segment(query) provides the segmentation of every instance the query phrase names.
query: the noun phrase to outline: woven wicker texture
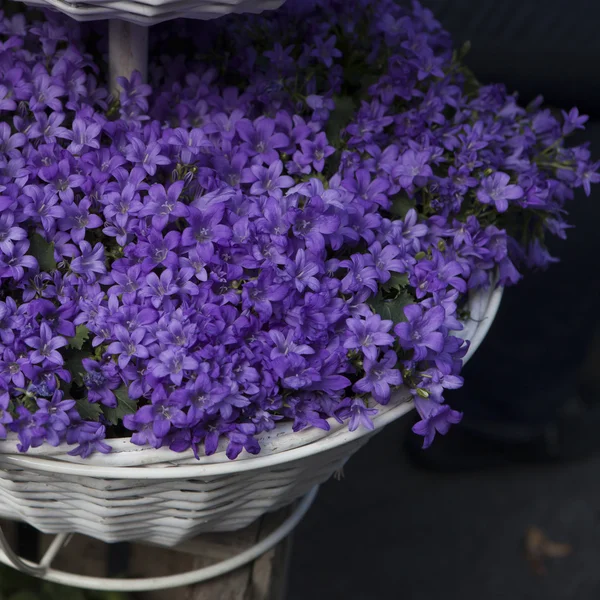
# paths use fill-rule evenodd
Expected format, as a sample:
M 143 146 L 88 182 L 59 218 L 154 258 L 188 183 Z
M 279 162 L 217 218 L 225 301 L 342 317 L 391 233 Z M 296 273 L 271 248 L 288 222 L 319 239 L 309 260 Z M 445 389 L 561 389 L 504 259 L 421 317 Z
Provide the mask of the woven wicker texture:
M 207 20 L 233 13 L 239 13 L 250 12 L 255 13 L 278 8 L 285 0 L 135 0 L 23 0 L 29 5 L 53 9 L 62 12 L 79 21 L 87 21 L 103 19 L 119 19 L 142 25 L 150 25 L 177 18 L 191 18 Z
M 237 530 L 246 526 L 266 512 L 291 502 L 331 476 L 379 429 L 412 409 L 408 390 L 401 390 L 374 418 L 375 431 L 360 429 L 353 432 L 332 420 L 329 432 L 312 427 L 294 434 L 288 422 L 261 436 L 262 453 L 255 457 L 244 453 L 234 461 L 228 460 L 222 448 L 214 455 L 196 460 L 191 453 L 176 454 L 166 449 L 154 449 L 135 446 L 127 439 L 110 440 L 114 452 L 107 455 L 97 454 L 85 460 L 67 455 L 68 446 L 38 448 L 26 455 L 18 454 L 14 437 L 0 443 L 0 516 L 27 522 L 45 533 L 78 532 L 107 542 L 142 541 L 170 547 L 204 532 Z M 471 318 L 461 336 L 471 340 L 470 357 L 484 337 L 495 315 L 502 293 L 499 289 L 476 294 L 470 301 Z

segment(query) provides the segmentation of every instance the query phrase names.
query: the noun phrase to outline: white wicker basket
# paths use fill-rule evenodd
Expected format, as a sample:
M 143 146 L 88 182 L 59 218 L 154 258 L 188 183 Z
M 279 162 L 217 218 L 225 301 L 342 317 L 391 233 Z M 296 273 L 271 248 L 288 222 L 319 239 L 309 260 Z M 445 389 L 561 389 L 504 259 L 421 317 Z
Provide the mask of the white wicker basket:
M 196 460 L 191 453 L 176 454 L 169 450 L 135 446 L 127 439 L 110 440 L 114 452 L 107 455 L 97 454 L 85 460 L 67 455 L 68 446 L 38 448 L 25 455 L 17 453 L 14 437 L 0 443 L 0 516 L 29 523 L 45 533 L 77 532 L 109 542 L 126 541 L 143 541 L 170 547 L 203 532 L 233 530 L 244 527 L 266 512 L 291 502 L 325 480 L 342 467 L 349 457 L 370 438 L 373 432 L 361 428 L 351 433 L 346 426 L 332 421 L 330 431 L 310 428 L 294 433 L 287 422 L 261 437 L 262 454 L 255 456 L 243 453 L 234 462 L 227 459 L 222 449 L 213 455 Z M 469 358 L 479 345 L 494 318 L 502 293 L 501 288 L 475 294 L 470 303 L 471 319 L 459 335 L 471 340 Z M 412 409 L 409 393 L 400 391 L 374 418 L 375 431 Z
M 150 25 L 177 18 L 191 18 L 207 20 L 233 13 L 246 12 L 258 13 L 267 10 L 275 9 L 282 5 L 285 0 L 23 0 L 29 5 L 58 10 L 79 21 L 87 21 L 105 19 L 118 19 L 142 25 Z

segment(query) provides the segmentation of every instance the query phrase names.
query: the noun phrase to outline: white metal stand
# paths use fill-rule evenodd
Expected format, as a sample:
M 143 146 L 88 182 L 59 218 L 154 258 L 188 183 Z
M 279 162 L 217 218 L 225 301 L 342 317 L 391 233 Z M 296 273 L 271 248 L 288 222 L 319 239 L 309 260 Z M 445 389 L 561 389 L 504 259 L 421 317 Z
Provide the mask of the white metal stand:
M 110 91 L 117 98 L 119 92 L 116 78 L 120 76 L 130 77 L 132 72 L 136 70 L 140 72 L 144 83 L 147 83 L 148 65 L 148 41 L 149 27 L 111 18 L 109 22 L 109 69 Z
M 24 573 L 52 582 L 60 584 L 101 591 L 139 592 L 166 589 L 195 584 L 226 574 L 256 559 L 283 540 L 296 526 L 307 512 L 319 491 L 317 485 L 302 499 L 289 517 L 273 532 L 253 546 L 230 558 L 204 568 L 174 575 L 153 578 L 133 579 L 123 579 L 83 576 L 50 568 L 51 562 L 62 548 L 67 544 L 71 536 L 70 534 L 60 534 L 55 537 L 39 564 L 23 559 L 14 553 L 0 527 L 0 562 L 13 567 Z

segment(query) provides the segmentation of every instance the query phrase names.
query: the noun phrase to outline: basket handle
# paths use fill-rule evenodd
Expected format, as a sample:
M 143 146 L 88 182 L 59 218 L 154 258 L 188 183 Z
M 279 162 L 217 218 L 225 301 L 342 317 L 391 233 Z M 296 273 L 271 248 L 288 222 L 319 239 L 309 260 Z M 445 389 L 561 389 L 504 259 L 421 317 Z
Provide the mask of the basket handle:
M 14 552 L 5 535 L 0 525 L 0 552 L 4 554 L 8 562 L 10 562 L 14 568 L 28 575 L 36 577 L 43 577 L 49 568 L 52 562 L 58 553 L 69 541 L 73 534 L 64 533 L 56 535 L 39 563 L 35 563 L 24 559 Z

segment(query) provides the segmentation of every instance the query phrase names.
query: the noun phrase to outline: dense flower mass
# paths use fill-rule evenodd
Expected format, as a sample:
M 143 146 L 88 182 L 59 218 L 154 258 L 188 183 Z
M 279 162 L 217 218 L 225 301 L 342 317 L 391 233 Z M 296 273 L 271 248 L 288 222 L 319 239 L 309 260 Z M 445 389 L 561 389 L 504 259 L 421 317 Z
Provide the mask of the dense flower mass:
M 308 426 L 329 428 L 327 418 L 348 419 L 349 428 L 370 427 L 376 410 L 402 383 L 412 391 L 421 420 L 414 429 L 428 444 L 461 416 L 444 404 L 444 391 L 462 386 L 460 371 L 467 344 L 450 333 L 461 328 L 467 292 L 491 285 L 516 283 L 523 269 L 552 262 L 543 242 L 546 232 L 564 237 L 564 205 L 578 186 L 586 190 L 600 179 L 587 147 L 566 148 L 564 138 L 586 122 L 576 109 L 556 115 L 536 102 L 524 108 L 501 85 L 480 86 L 461 63 L 461 56 L 430 12 L 415 3 L 410 11 L 391 0 L 288 2 L 282 10 L 260 16 L 236 16 L 205 24 L 169 24 L 159 28 L 161 56 L 151 65 L 152 85 L 142 84 L 138 73 L 121 80 L 120 98 L 110 98 L 103 87 L 98 59 L 86 54 L 77 29 L 50 14 L 44 22 L 28 23 L 23 15 L 0 19 L 0 437 L 16 431 L 21 451 L 44 444 L 72 443 L 76 455 L 110 451 L 104 438 L 128 432 L 134 443 L 211 454 L 225 438 L 229 457 L 260 450 L 256 436 L 283 419 L 292 420 L 295 431 Z M 175 56 L 174 37 L 188 56 Z

